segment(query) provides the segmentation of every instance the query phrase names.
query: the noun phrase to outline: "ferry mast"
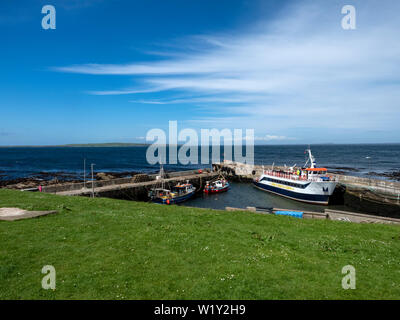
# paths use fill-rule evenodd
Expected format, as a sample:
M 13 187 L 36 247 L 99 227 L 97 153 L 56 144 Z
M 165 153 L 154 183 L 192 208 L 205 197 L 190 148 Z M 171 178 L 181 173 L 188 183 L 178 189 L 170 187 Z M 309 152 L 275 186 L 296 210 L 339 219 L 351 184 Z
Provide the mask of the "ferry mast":
M 305 168 L 307 165 L 309 161 L 310 163 L 310 168 L 315 168 L 316 166 L 316 164 L 314 156 L 312 155 L 310 147 L 305 151 L 307 152 L 309 157 L 306 162 L 304 166 Z

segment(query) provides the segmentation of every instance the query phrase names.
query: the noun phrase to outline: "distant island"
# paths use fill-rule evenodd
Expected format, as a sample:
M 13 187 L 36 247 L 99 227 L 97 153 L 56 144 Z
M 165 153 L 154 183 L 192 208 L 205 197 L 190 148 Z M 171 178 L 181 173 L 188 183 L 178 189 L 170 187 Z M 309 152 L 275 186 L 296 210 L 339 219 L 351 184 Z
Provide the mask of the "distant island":
M 71 144 L 59 145 L 62 147 L 129 147 L 144 146 L 148 146 L 148 144 L 144 143 L 121 143 L 115 142 L 117 143 L 99 143 L 79 144 Z
M 0 145 L 0 148 L 29 148 L 62 147 L 71 147 L 69 148 L 78 147 L 143 147 L 150 146 L 150 143 L 128 143 L 112 142 L 110 143 L 97 143 L 75 144 L 49 145 Z M 310 145 L 312 146 L 343 145 L 347 146 L 348 145 L 399 145 L 400 142 L 394 142 L 372 143 L 337 143 L 328 142 L 324 143 L 315 143 Z M 299 144 L 255 144 L 255 146 L 260 147 L 265 147 L 294 146 L 294 145 L 301 146 L 307 146 L 307 144 L 297 143 Z M 168 146 L 175 146 L 180 147 L 184 144 L 172 144 Z

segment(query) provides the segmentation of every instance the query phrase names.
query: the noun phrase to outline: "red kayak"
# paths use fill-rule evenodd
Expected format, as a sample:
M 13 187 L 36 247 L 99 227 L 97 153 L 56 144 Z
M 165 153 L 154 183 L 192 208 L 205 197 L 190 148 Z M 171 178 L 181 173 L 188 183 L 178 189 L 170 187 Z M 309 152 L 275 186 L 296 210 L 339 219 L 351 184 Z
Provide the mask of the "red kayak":
M 228 191 L 230 184 L 225 180 L 219 180 L 209 183 L 207 183 L 204 189 L 204 193 L 210 194 L 211 193 L 219 193 Z

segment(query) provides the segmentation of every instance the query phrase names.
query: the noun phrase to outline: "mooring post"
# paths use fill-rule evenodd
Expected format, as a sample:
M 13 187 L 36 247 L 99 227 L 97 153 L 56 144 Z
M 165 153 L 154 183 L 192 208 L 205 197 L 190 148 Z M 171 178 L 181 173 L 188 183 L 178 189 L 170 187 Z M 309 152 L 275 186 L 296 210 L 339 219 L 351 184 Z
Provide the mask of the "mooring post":
M 95 164 L 92 163 L 91 165 L 91 169 L 92 183 L 92 198 L 94 198 L 94 175 L 93 168 Z
M 86 188 L 86 160 L 84 157 L 84 175 L 83 173 L 84 177 L 84 188 Z

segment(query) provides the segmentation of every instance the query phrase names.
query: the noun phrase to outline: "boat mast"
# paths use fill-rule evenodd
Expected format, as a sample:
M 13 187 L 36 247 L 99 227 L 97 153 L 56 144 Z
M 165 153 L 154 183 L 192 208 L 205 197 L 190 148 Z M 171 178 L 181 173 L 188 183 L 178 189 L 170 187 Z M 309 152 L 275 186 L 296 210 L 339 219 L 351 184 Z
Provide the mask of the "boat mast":
M 161 183 L 161 187 L 163 190 L 165 185 L 164 180 L 164 172 L 162 163 L 160 160 L 160 173 Z
M 310 162 L 310 168 L 315 168 L 316 164 L 315 159 L 312 154 L 311 151 L 310 147 L 305 151 L 308 152 L 309 157 L 306 162 L 304 166 L 306 167 L 307 163 Z

